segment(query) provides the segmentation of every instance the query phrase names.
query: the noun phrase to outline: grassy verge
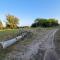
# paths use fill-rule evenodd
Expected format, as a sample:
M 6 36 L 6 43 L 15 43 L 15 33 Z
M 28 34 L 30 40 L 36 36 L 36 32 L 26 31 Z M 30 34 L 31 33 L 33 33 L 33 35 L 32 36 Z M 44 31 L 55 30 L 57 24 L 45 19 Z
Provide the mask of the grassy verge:
M 0 60 L 4 60 L 4 58 L 7 56 L 8 53 L 11 53 L 12 51 L 17 50 L 17 51 L 22 51 L 24 49 L 24 46 L 28 45 L 29 44 L 32 42 L 33 38 L 34 35 L 32 34 L 27 35 L 25 38 L 21 39 L 21 41 L 16 42 L 17 43 L 5 49 L 0 49 Z M 19 46 L 17 47 L 17 46 Z M 18 47 L 20 47 L 18 48 Z M 22 47 L 21 47 L 22 46 Z
M 10 39 L 16 37 L 16 35 L 17 35 L 19 30 L 17 29 L 10 29 L 8 30 L 1 30 L 0 33 L 0 41 L 2 41 Z

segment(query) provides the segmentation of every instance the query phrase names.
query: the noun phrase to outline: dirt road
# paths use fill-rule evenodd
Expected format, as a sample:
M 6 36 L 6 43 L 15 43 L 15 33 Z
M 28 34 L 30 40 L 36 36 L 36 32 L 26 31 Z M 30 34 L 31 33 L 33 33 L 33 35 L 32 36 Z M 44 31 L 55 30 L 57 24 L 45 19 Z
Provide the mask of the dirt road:
M 11 59 L 18 60 L 59 60 L 58 56 L 55 50 L 55 47 L 53 39 L 54 41 L 54 36 L 55 32 L 59 29 L 51 29 L 53 30 L 49 30 L 45 31 L 42 33 L 38 31 L 36 31 L 37 36 L 36 36 L 34 41 L 33 39 L 33 42 L 25 47 L 25 50 L 22 52 L 17 52 L 19 51 L 16 52 L 15 50 L 15 53 L 13 53 L 14 51 L 13 52 L 8 54 L 8 57 L 4 60 L 13 60 Z M 40 35 L 40 33 L 41 33 L 41 34 Z

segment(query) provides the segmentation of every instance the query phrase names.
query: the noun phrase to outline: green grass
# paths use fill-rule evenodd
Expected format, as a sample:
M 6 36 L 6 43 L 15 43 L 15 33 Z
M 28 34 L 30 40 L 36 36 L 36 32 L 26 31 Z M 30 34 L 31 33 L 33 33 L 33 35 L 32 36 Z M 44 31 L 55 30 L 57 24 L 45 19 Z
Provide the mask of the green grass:
M 0 41 L 2 41 L 16 37 L 16 33 L 17 35 L 19 30 L 17 29 L 3 29 L 5 30 L 0 30 Z M 0 60 L 4 60 L 4 58 L 8 52 L 12 51 L 13 46 L 5 49 L 0 49 Z
M 15 47 L 14 45 L 11 46 L 5 49 L 0 49 L 0 60 L 4 60 L 4 59 L 8 53 L 12 52 Z
M 1 30 L 0 33 L 0 41 L 8 40 L 9 39 L 13 38 L 17 36 L 19 30 L 17 29 L 11 29 L 7 30 Z

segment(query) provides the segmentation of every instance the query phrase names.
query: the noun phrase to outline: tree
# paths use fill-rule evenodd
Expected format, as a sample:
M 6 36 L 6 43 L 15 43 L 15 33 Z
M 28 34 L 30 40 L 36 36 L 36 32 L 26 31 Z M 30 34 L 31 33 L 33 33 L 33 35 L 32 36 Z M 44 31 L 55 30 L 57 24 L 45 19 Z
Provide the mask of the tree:
M 40 26 L 43 27 L 41 26 L 45 27 L 47 22 L 47 19 L 41 18 L 37 18 L 36 20 L 35 18 L 35 23 L 33 25 L 35 26 L 36 23 L 36 27 Z
M 1 21 L 0 22 L 0 29 L 3 29 L 3 25 Z
M 7 22 L 7 24 L 6 24 L 9 28 L 14 29 L 12 28 L 17 28 L 19 26 L 17 26 L 19 22 L 19 19 L 16 17 L 12 15 L 8 15 L 6 16 Z
M 34 22 L 36 23 L 32 24 L 32 26 L 37 27 L 39 23 L 40 19 L 38 17 Z
M 47 27 L 58 26 L 59 24 L 58 25 L 58 20 L 52 18 L 48 19 L 42 18 L 37 18 L 36 20 L 35 18 L 34 24 L 33 22 L 32 27 L 40 27 L 38 26 L 43 27 Z
M 51 19 L 48 19 L 49 26 L 57 26 L 58 24 L 58 20 L 50 18 Z

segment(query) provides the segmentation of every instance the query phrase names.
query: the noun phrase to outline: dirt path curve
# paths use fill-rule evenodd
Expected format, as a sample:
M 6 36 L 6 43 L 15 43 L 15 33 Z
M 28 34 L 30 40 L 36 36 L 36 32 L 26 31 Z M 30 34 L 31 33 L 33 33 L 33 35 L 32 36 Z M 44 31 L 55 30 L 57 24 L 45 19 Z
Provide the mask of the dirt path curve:
M 29 45 L 27 46 L 26 50 L 22 53 L 18 53 L 17 56 L 16 55 L 14 60 L 58 60 L 58 57 L 54 49 L 55 49 L 55 46 L 53 42 L 55 32 L 59 29 L 54 29 L 52 30 L 51 30 L 45 33 L 45 36 L 41 38 L 40 39 L 38 34 L 38 37 L 35 38 L 39 39 L 34 41 Z M 6 60 L 7 60 L 7 59 L 6 58 Z
M 58 56 L 55 50 L 54 38 L 54 34 L 55 34 L 57 30 L 53 31 L 50 35 L 49 33 L 49 36 L 47 40 L 49 40 L 44 44 L 47 46 L 44 47 L 48 46 L 44 55 L 44 56 L 43 60 L 59 60 Z M 46 44 L 47 44 L 48 45 L 46 45 Z
M 56 52 L 54 51 L 55 47 L 53 42 L 54 38 L 54 35 L 57 30 L 50 30 L 52 31 L 48 31 L 50 32 L 48 33 L 43 37 L 45 38 L 41 38 L 43 39 L 38 41 L 40 42 L 35 42 L 37 43 L 33 44 L 29 47 L 30 51 L 28 51 L 28 52 L 24 54 L 24 59 L 22 60 L 26 59 L 24 60 L 30 60 L 28 59 L 33 60 L 58 60 L 58 58 Z M 38 52 L 38 53 L 37 54 L 37 52 Z M 53 52 L 53 53 L 52 54 L 52 52 Z M 38 58 L 38 56 L 39 56 L 39 57 Z
M 34 42 L 26 49 L 28 49 L 27 52 L 25 50 L 24 55 L 21 56 L 23 60 L 34 60 L 32 59 L 37 60 L 40 59 L 39 60 L 42 59 L 43 58 L 43 60 L 49 60 L 47 59 L 53 60 L 49 58 L 48 57 L 49 53 L 51 50 L 49 49 L 55 48 L 54 44 L 53 43 L 54 33 L 58 30 L 50 30 L 52 31 L 48 31 L 50 32 L 48 33 L 43 37 L 45 38 L 41 38 L 43 39 L 38 41 L 39 42 Z M 44 58 L 42 57 L 39 59 L 40 58 L 36 58 L 33 56 L 37 54 L 38 55 L 37 53 L 39 49 L 39 48 L 43 50 L 47 50 L 46 51 L 44 55 Z M 56 58 L 54 57 L 56 59 L 57 59 L 57 55 Z M 54 53 L 56 56 L 55 52 Z

